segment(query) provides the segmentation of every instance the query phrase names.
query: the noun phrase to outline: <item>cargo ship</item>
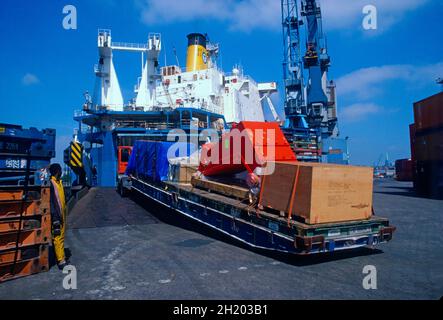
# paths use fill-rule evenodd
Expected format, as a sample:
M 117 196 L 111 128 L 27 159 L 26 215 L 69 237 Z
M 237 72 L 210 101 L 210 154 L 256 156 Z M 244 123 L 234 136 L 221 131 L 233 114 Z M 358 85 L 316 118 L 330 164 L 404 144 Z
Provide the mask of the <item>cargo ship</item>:
M 74 112 L 74 118 L 78 123 L 78 128 L 75 132 L 75 141 L 79 142 L 88 157 L 76 156 L 77 162 L 82 162 L 88 173 L 94 165 L 97 173 L 96 180 L 98 186 L 117 186 L 118 156 L 125 157 L 136 139 L 166 140 L 168 133 L 171 129 L 181 129 L 187 134 L 198 136 L 203 130 L 223 131 L 233 124 L 244 120 L 265 122 L 263 108 L 266 100 L 276 115 L 270 96 L 278 90 L 275 82 L 259 83 L 243 73 L 243 69 L 237 66 L 233 68 L 232 73 L 225 73 L 218 67 L 216 62 L 219 49 L 219 45 L 209 42 L 206 35 L 194 33 L 188 35 L 187 62 L 185 71 L 178 65 L 159 67 L 158 57 L 161 49 L 161 35 L 151 33 L 146 44 L 135 44 L 112 42 L 111 30 L 99 30 L 97 39 L 99 55 L 99 62 L 94 68 L 99 86 L 92 98 L 87 92 L 82 110 Z M 125 104 L 123 99 L 113 61 L 113 51 L 122 50 L 141 53 L 144 62 L 141 74 L 134 89 L 135 97 Z M 89 173 L 85 177 L 89 184 L 93 179 Z M 191 133 L 191 128 L 195 128 L 195 132 Z

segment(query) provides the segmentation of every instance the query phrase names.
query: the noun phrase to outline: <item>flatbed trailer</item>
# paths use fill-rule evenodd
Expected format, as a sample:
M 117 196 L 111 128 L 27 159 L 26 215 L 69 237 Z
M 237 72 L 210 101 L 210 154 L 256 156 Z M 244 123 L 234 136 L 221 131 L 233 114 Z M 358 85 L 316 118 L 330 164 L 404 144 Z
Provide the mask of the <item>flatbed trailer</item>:
M 293 219 L 289 220 L 276 214 L 254 208 L 248 202 L 193 187 L 189 184 L 170 182 L 156 182 L 130 177 L 131 183 L 127 184 L 128 191 L 138 193 L 148 201 L 154 201 L 166 207 L 176 213 L 187 217 L 244 243 L 252 247 L 301 255 L 306 255 L 354 249 L 367 246 L 372 247 L 391 240 L 396 227 L 390 226 L 388 219 L 373 215 L 370 219 L 366 220 L 321 224 L 307 224 Z

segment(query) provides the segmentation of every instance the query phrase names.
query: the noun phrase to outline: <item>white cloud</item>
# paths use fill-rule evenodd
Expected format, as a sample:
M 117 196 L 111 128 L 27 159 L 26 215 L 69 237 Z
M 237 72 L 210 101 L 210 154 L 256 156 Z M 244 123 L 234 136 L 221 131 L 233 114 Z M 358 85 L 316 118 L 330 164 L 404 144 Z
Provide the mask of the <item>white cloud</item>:
M 416 90 L 432 84 L 439 76 L 443 74 L 443 62 L 422 66 L 406 65 L 388 65 L 363 68 L 352 72 L 337 79 L 337 94 L 349 101 L 351 100 L 355 102 L 354 104 L 340 109 L 339 116 L 344 122 L 355 122 L 363 120 L 372 115 L 379 114 L 386 114 L 398 112 L 401 109 L 395 109 L 391 107 L 385 108 L 371 102 L 376 98 L 383 97 L 391 87 L 390 84 L 396 83 L 400 83 L 405 91 Z
M 355 122 L 363 120 L 370 116 L 383 112 L 383 108 L 378 105 L 371 103 L 358 103 L 346 107 L 341 110 L 339 116 L 341 121 L 348 122 Z
M 29 86 L 34 84 L 38 84 L 40 82 L 39 78 L 35 75 L 31 73 L 27 73 L 23 76 L 22 80 L 22 84 L 26 86 Z
M 170 0 L 136 0 L 141 10 L 142 21 L 148 24 L 164 24 L 202 19 L 203 20 L 215 20 L 227 23 L 230 30 L 241 31 L 247 31 L 255 29 L 265 29 L 277 31 L 281 31 L 281 9 L 279 0 L 188 0 L 184 1 Z M 327 30 L 336 29 L 361 30 L 362 21 L 364 16 L 362 12 L 364 6 L 371 4 L 377 6 L 379 30 L 385 30 L 402 19 L 405 14 L 429 2 L 431 0 L 372 0 L 368 2 L 368 0 L 320 0 L 324 23 Z
M 415 87 L 419 87 L 427 85 L 433 82 L 443 74 L 443 62 L 434 64 L 421 66 L 405 65 L 389 65 L 365 68 L 357 70 L 337 79 L 337 94 L 350 96 L 361 99 L 367 99 L 382 93 L 388 83 L 392 81 L 401 81 L 407 85 L 412 85 Z
M 178 22 L 189 21 L 198 19 L 207 20 L 216 20 L 222 22 L 226 22 L 229 30 L 248 31 L 254 29 L 268 29 L 279 30 L 281 24 L 280 1 L 274 0 L 245 0 L 241 1 L 233 0 L 188 0 L 184 1 L 170 0 L 138 0 L 141 11 L 142 21 L 147 24 L 164 24 Z
M 361 30 L 362 22 L 364 16 L 362 12 L 363 8 L 369 4 L 373 5 L 377 8 L 378 22 L 379 29 L 385 30 L 394 24 L 399 22 L 403 18 L 405 14 L 418 8 L 429 2 L 431 0 L 370 0 L 320 0 L 325 27 L 328 29 L 344 29 L 354 27 Z

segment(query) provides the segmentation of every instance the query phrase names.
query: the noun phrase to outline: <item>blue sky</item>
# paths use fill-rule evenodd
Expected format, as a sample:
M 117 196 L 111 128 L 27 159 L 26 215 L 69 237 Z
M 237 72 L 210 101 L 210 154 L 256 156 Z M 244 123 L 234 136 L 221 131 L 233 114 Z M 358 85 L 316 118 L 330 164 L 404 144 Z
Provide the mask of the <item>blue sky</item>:
M 61 151 L 69 141 L 75 124 L 72 119 L 73 111 L 82 107 L 84 90 L 93 91 L 95 80 L 93 66 L 97 61 L 96 37 L 98 28 L 112 28 L 113 41 L 145 42 L 150 31 L 162 33 L 163 46 L 169 63 L 175 63 L 172 47 L 176 47 L 181 65 L 185 63 L 186 35 L 192 32 L 208 33 L 211 39 L 221 45 L 223 68 L 228 72 L 234 64 L 240 63 L 248 74 L 258 81 L 282 81 L 282 42 L 279 0 L 187 0 L 97 0 L 83 1 L 45 0 L 37 1 L 3 0 L 0 12 L 0 98 L 1 104 L 0 122 L 13 123 L 41 128 L 48 127 L 57 129 L 57 160 L 61 159 Z M 412 103 L 440 91 L 434 80 L 443 76 L 443 34 L 441 20 L 443 13 L 443 2 L 438 0 L 323 0 L 324 31 L 327 36 L 332 63 L 329 77 L 337 81 L 339 124 L 342 136 L 350 136 L 351 161 L 355 164 L 373 164 L 382 153 L 388 152 L 392 160 L 410 156 L 408 126 L 413 120 Z M 115 59 L 115 65 L 126 101 L 132 98 L 131 91 L 140 72 L 140 56 L 129 53 L 117 53 Z M 365 31 L 362 27 L 362 8 L 367 4 L 374 4 L 378 10 L 378 29 Z M 65 30 L 62 25 L 64 6 L 70 4 L 76 6 L 78 18 L 76 30 Z M 164 51 L 161 55 L 161 65 L 164 60 Z

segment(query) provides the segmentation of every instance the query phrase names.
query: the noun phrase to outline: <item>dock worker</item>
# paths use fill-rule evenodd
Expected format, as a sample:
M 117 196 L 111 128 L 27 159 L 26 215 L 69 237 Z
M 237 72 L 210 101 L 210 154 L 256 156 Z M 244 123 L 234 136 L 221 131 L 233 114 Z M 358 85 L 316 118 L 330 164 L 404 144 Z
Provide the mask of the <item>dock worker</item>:
M 63 184 L 61 180 L 62 169 L 59 163 L 50 164 L 49 170 L 51 177 L 50 182 L 50 207 L 52 226 L 53 243 L 57 265 L 61 271 L 68 263 L 65 257 L 64 239 L 66 226 L 66 205 Z

